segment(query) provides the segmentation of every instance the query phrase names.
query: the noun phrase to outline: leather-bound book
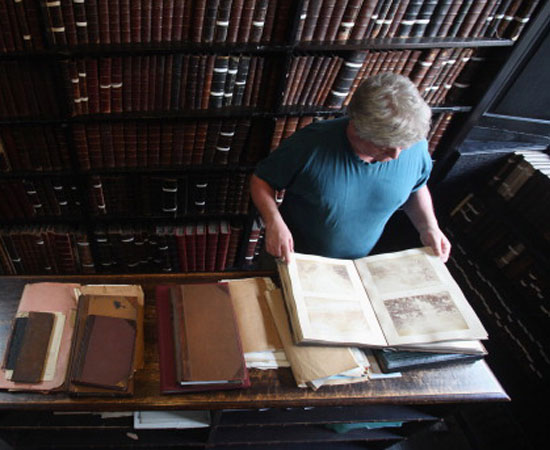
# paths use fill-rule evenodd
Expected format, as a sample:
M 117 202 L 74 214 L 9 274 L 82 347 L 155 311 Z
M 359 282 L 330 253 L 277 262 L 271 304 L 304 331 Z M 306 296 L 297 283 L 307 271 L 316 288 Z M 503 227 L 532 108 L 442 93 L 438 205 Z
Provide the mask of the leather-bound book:
M 126 167 L 125 150 L 125 143 L 124 132 L 123 128 L 124 124 L 123 122 L 115 122 L 111 124 L 112 135 L 113 149 L 115 161 L 115 167 L 121 168 Z
M 135 74 L 139 68 L 139 76 L 133 78 L 134 86 L 136 86 L 136 81 L 138 84 L 138 89 L 134 89 L 134 91 L 139 93 L 139 108 L 135 111 L 147 111 L 149 103 L 149 76 L 151 60 L 149 55 L 145 55 L 143 56 L 135 56 L 134 58 L 140 61 L 139 65 L 133 69 Z
M 41 381 L 47 356 L 48 347 L 54 322 L 54 314 L 45 312 L 34 312 L 32 311 L 28 313 L 28 317 L 21 340 L 20 347 L 15 358 L 11 380 L 16 383 L 37 383 Z
M 110 37 L 110 43 L 115 44 L 119 44 L 121 41 L 121 34 L 120 11 L 120 0 L 108 0 L 108 14 L 109 20 L 108 25 Z
M 158 167 L 160 162 L 160 141 L 161 135 L 159 122 L 150 122 L 148 128 L 148 148 L 147 163 L 147 167 L 151 168 Z
M 429 90 L 432 86 L 437 76 L 448 59 L 452 50 L 448 48 L 444 48 L 438 50 L 437 54 L 423 77 L 417 82 L 417 86 L 419 91 L 421 95 L 425 98 L 427 97 L 430 91 Z M 417 79 L 413 74 L 414 83 Z
M 474 0 L 463 0 L 461 6 L 457 12 L 456 16 L 447 33 L 446 36 L 451 37 L 456 37 L 460 28 L 464 23 L 474 3 Z
M 18 26 L 22 42 L 18 44 L 21 50 L 25 49 L 28 50 L 34 48 L 33 41 L 33 34 L 36 33 L 36 28 L 32 33 L 27 18 L 27 14 L 23 2 L 19 1 L 12 4 L 7 1 L 8 13 L 11 19 L 15 19 Z M 0 49 L 3 49 L 2 40 L 3 34 L 0 31 Z M 5 11 L 1 9 L 0 13 L 5 13 Z
M 312 38 L 311 40 L 319 42 L 327 40 L 327 31 L 336 6 L 336 0 L 325 0 L 321 2 L 322 4 Z
M 251 125 L 251 121 L 247 119 L 240 119 L 237 124 L 237 126 L 232 142 L 228 157 L 228 164 L 239 164 L 245 145 L 247 142 L 250 131 Z
M 503 31 L 503 37 L 508 38 L 514 41 L 518 39 L 521 33 L 527 24 L 530 20 L 532 16 L 534 11 L 539 4 L 539 0 L 531 0 L 522 2 L 508 27 Z
M 191 29 L 193 18 L 193 1 L 185 1 L 184 4 L 183 15 L 182 26 L 181 41 L 187 41 L 191 39 Z
M 285 100 L 285 105 L 294 105 L 296 93 L 299 92 L 298 88 L 304 76 L 304 72 L 308 62 L 312 60 L 313 56 L 307 55 L 303 55 L 295 57 L 296 65 L 292 65 L 291 68 L 292 72 L 288 79 L 287 86 L 288 92 L 288 96 Z M 285 96 L 286 98 L 286 91 Z
M 299 64 L 302 63 L 304 56 L 293 56 L 291 60 L 286 78 L 286 82 L 282 100 L 281 105 L 289 105 L 289 102 L 296 77 Z
M 378 1 L 371 1 L 365 0 L 362 4 L 359 12 L 355 21 L 355 24 L 351 30 L 351 34 L 349 35 L 349 39 L 354 41 L 363 39 L 365 36 L 365 34 L 370 22 L 377 19 L 377 12 L 375 9 L 380 7 L 382 0 Z
M 161 40 L 163 42 L 170 42 L 172 38 L 173 29 L 174 9 L 176 0 L 164 0 L 162 8 L 162 18 L 161 31 L 162 29 Z
M 440 49 L 434 48 L 422 52 L 422 54 L 418 61 L 415 65 L 413 71 L 410 76 L 411 81 L 418 87 L 432 66 L 436 58 L 440 51 Z
M 312 90 L 317 86 L 318 80 L 319 71 L 322 65 L 323 61 L 323 56 L 314 56 L 310 56 L 311 62 L 311 66 L 307 78 L 307 82 L 298 92 L 294 104 L 305 105 L 306 99 L 309 95 Z
M 204 22 L 205 17 L 207 0 L 193 0 L 192 20 L 190 24 L 190 40 L 196 43 L 200 43 L 202 38 Z
M 182 67 L 180 75 L 179 101 L 176 108 L 184 108 L 188 103 L 187 97 L 188 93 L 187 92 L 189 72 L 189 67 L 191 55 L 187 54 L 183 55 L 182 62 Z
M 332 42 L 336 40 L 336 37 L 342 21 L 349 0 L 336 0 L 327 28 L 324 40 L 328 42 Z
M 97 0 L 98 21 L 99 39 L 100 44 L 111 44 L 110 28 L 109 11 L 109 0 Z
M 378 2 L 380 6 L 375 10 L 376 14 L 376 19 L 371 20 L 369 24 L 365 33 L 364 38 L 374 39 L 378 37 L 386 20 L 388 14 L 393 3 L 393 0 L 381 0 Z
M 457 18 L 459 11 L 463 5 L 463 0 L 458 0 L 455 0 L 451 5 L 445 16 L 437 33 L 437 37 L 447 37 L 451 28 L 455 22 Z M 465 2 L 470 0 L 464 0 Z
M 215 20 L 214 27 L 214 34 L 213 41 L 218 43 L 225 42 L 227 38 L 228 33 L 232 7 L 233 0 L 219 0 L 219 4 Z
M 90 166 L 95 169 L 104 167 L 102 146 L 101 143 L 100 125 L 97 123 L 90 123 L 85 125 L 87 144 L 90 162 Z
M 289 37 L 290 32 L 289 27 L 289 22 L 282 20 L 275 20 L 273 30 L 272 37 L 272 41 L 279 43 L 284 42 L 288 42 L 290 38 Z M 277 0 L 277 4 L 276 17 L 289 17 L 291 9 L 293 8 L 293 0 Z
M 266 24 L 266 20 L 269 1 L 267 0 L 258 0 L 255 4 L 252 20 L 251 28 L 249 36 L 247 42 L 257 43 L 261 41 L 264 30 Z
M 231 8 L 231 12 L 227 31 L 227 35 L 225 41 L 229 43 L 235 43 L 238 41 L 238 37 L 243 8 L 245 0 L 233 0 Z
M 440 67 L 437 74 L 433 79 L 431 85 L 424 92 L 423 99 L 429 104 L 433 104 L 435 98 L 437 98 L 448 82 L 449 74 L 452 73 L 455 64 L 457 64 L 461 49 L 456 48 L 454 49 L 442 49 L 438 58 L 440 61 Z
M 112 137 L 112 123 L 103 123 L 100 125 L 101 147 L 103 155 L 104 168 L 115 168 L 115 161 L 113 144 Z
M 81 59 L 76 60 L 78 82 L 79 86 L 80 94 L 80 109 L 83 114 L 89 114 L 89 99 L 87 83 L 87 77 L 85 61 Z
M 302 33 L 301 34 L 301 42 L 307 42 L 312 41 L 315 31 L 316 26 L 319 19 L 320 14 L 323 3 L 322 1 L 315 1 L 309 0 L 308 7 Z
M 273 39 L 273 34 L 274 26 L 276 15 L 278 0 L 272 0 L 267 2 L 268 4 L 265 17 L 265 21 L 260 42 L 271 42 Z
M 169 167 L 172 159 L 172 152 L 174 132 L 174 126 L 172 122 L 165 122 L 161 123 L 160 142 L 160 167 Z
M 14 34 L 11 29 L 8 12 L 8 4 L 5 2 L 0 2 L 0 33 L 2 37 L 3 42 L 3 46 L 7 52 L 11 52 L 16 51 L 16 45 L 14 39 Z M 47 27 L 51 29 L 51 20 Z M 51 30 L 47 30 L 50 32 Z
M 20 17 L 24 15 L 28 26 L 30 38 L 28 41 L 32 49 L 40 50 L 44 48 L 44 40 L 42 30 L 42 23 L 41 14 L 39 17 L 39 8 L 41 7 L 31 0 L 24 0 L 21 2 L 17 2 L 15 6 L 19 16 Z
M 206 136 L 204 144 L 204 151 L 202 161 L 203 164 L 208 165 L 212 164 L 214 160 L 214 156 L 216 149 L 216 144 L 218 140 L 219 131 L 220 131 L 222 122 L 219 120 L 213 120 L 205 122 L 206 132 Z
M 120 42 L 124 44 L 132 43 L 131 15 L 131 0 L 119 0 L 120 12 L 119 10 L 120 32 Z M 141 4 L 135 6 L 138 6 L 138 10 L 141 11 Z
M 474 27 L 480 16 L 484 10 L 488 0 L 478 0 L 473 3 L 471 7 L 467 13 L 460 27 L 456 33 L 456 36 L 461 37 L 470 37 L 472 31 Z
M 147 165 L 148 141 L 149 140 L 148 133 L 148 127 L 144 124 L 140 124 L 137 128 L 137 167 L 143 168 L 148 166 Z
M 406 10 L 406 5 L 408 5 L 408 2 L 404 2 L 397 0 L 393 0 L 384 18 L 379 31 L 376 37 L 379 38 L 384 38 L 388 37 L 391 28 L 393 24 L 397 23 L 398 24 Z
M 85 11 L 86 22 L 87 24 L 88 42 L 91 44 L 100 44 L 99 19 L 99 12 L 97 0 L 86 0 L 83 4 Z
M 219 223 L 219 232 L 216 253 L 215 269 L 212 270 L 221 271 L 226 270 L 226 265 L 228 252 L 231 233 L 229 222 L 226 220 L 221 220 Z
M 202 82 L 200 86 L 200 90 L 202 93 L 200 107 L 200 109 L 207 109 L 209 104 L 211 90 L 216 59 L 216 55 L 203 55 L 204 63 L 204 71 L 204 75 L 201 75 Z
M 274 118 L 275 123 L 274 128 L 271 139 L 270 152 L 276 149 L 280 144 L 285 126 L 287 117 L 282 117 L 278 118 Z
M 393 17 L 391 22 L 388 27 L 385 34 L 380 36 L 381 37 L 393 38 L 396 34 L 398 29 L 405 14 L 410 0 L 398 0 L 398 6 Z
M 437 4 L 434 10 L 430 21 L 426 28 L 424 35 L 428 37 L 436 37 L 443 22 L 453 3 L 453 0 L 440 0 Z
M 189 108 L 194 109 L 196 102 L 197 91 L 198 75 L 200 59 L 200 55 L 189 55 L 189 62 L 187 66 L 187 84 L 185 94 L 185 107 Z M 183 83 L 183 78 L 182 81 L 182 86 L 184 86 Z
M 253 222 L 246 241 L 246 247 L 244 255 L 244 262 L 243 260 L 245 266 L 252 266 L 254 259 L 255 250 L 260 238 L 261 232 L 263 227 L 258 218 L 253 221 Z
M 152 28 L 153 6 L 153 0 L 141 0 L 141 14 L 142 12 L 141 21 L 141 42 L 146 43 L 152 42 Z
M 237 119 L 230 119 L 223 122 L 219 133 L 215 148 L 214 157 L 214 164 L 224 165 L 228 163 L 229 156 L 234 138 L 237 124 Z
M 162 178 L 161 193 L 161 209 L 162 215 L 170 217 L 176 217 L 178 214 L 178 180 L 174 178 Z
M 285 123 L 285 125 L 282 136 L 282 140 L 283 140 L 289 137 L 296 131 L 300 119 L 297 115 L 292 117 L 288 117 Z
M 198 177 L 193 180 L 192 185 L 192 206 L 194 211 L 199 214 L 206 213 L 207 193 L 209 183 L 208 179 L 202 177 Z
M 83 60 L 84 62 L 86 77 L 87 92 L 88 102 L 88 110 L 90 114 L 96 114 L 100 112 L 99 78 L 98 69 L 98 63 L 97 59 L 87 58 Z
M 101 113 L 110 113 L 112 104 L 111 100 L 112 66 L 113 58 L 109 57 L 103 57 L 99 59 L 98 69 L 99 75 L 99 104 Z
M 91 168 L 87 142 L 86 135 L 86 130 L 84 124 L 74 124 L 72 128 L 73 132 L 73 140 L 78 159 L 79 167 L 82 170 L 87 170 Z
M 173 42 L 180 42 L 182 39 L 183 19 L 184 13 L 184 7 L 186 2 L 174 0 L 172 19 L 172 33 L 170 39 Z
M 122 113 L 123 111 L 122 93 L 123 83 L 123 62 L 121 57 L 113 57 L 111 60 L 111 81 L 110 85 L 111 97 L 111 112 L 116 113 Z
M 103 215 L 107 213 L 102 181 L 100 176 L 95 175 L 90 178 L 90 184 L 89 182 L 90 190 L 90 201 L 93 212 L 96 215 Z
M 149 61 L 148 72 L 146 76 L 148 80 L 148 102 L 145 107 L 145 111 L 154 111 L 156 106 L 157 80 L 158 64 L 157 60 L 164 55 L 158 54 L 159 55 L 154 54 L 147 57 Z
M 240 221 L 234 220 L 230 222 L 230 237 L 228 247 L 227 257 L 226 262 L 226 268 L 234 267 L 238 265 L 237 256 L 240 246 L 244 228 L 243 229 L 243 225 Z
M 239 60 L 239 63 L 235 83 L 234 90 L 232 98 L 232 106 L 247 106 L 247 104 L 244 100 L 245 89 L 250 80 L 249 81 L 249 77 L 252 61 L 256 61 L 257 57 L 253 58 L 249 56 L 242 55 Z
M 509 13 L 511 9 L 515 7 L 516 0 L 502 0 L 497 10 L 496 10 L 493 22 L 491 24 L 491 37 L 502 38 L 501 34 L 510 22 L 512 18 L 511 14 Z
M 298 22 L 295 33 L 294 40 L 299 43 L 302 39 L 304 26 L 307 16 L 307 12 L 309 7 L 309 1 L 311 0 L 303 0 L 301 3 L 301 9 L 299 13 Z
M 227 75 L 225 80 L 223 102 L 223 106 L 230 106 L 232 105 L 234 89 L 235 89 L 235 80 L 236 82 L 240 56 L 236 55 L 229 56 L 228 67 Z
M 402 38 L 407 38 L 411 36 L 412 29 L 415 24 L 417 17 L 422 7 L 424 0 L 410 0 L 397 30 L 396 36 Z
M 185 241 L 185 226 L 177 226 L 174 230 L 174 236 L 176 252 L 176 257 L 178 262 L 179 268 L 180 273 L 186 273 L 189 271 L 187 265 L 187 257 Z
M 157 43 L 162 41 L 163 28 L 163 20 L 162 22 L 163 14 L 163 1 L 152 1 L 151 18 L 151 42 Z
M 156 66 L 156 73 L 155 78 L 156 82 L 155 89 L 155 98 L 154 111 L 161 111 L 165 109 L 164 98 L 164 89 L 165 83 L 170 82 L 166 79 L 165 70 L 165 66 L 169 55 L 157 55 Z
M 196 260 L 196 271 L 201 272 L 205 272 L 206 256 L 206 224 L 200 221 L 196 223 L 195 236 L 195 248 L 196 252 L 195 256 Z
M 230 292 L 227 283 L 211 283 L 209 284 L 195 284 L 177 285 L 170 288 L 170 296 L 172 303 L 180 302 L 183 317 L 180 335 L 180 343 L 183 378 L 179 381 L 183 387 L 188 386 L 197 389 L 209 390 L 213 387 L 230 389 L 244 387 L 250 384 L 242 350 L 240 337 Z M 211 332 L 216 329 L 216 333 Z
M 341 68 L 330 90 L 330 94 L 325 103 L 325 105 L 331 108 L 338 108 L 342 106 L 346 98 L 350 93 L 350 88 L 365 60 L 368 52 L 366 51 L 357 51 L 348 57 Z
M 411 37 L 421 37 L 425 35 L 425 32 L 431 20 L 438 2 L 438 0 L 425 0 L 418 14 L 414 24 L 410 33 Z
M 63 20 L 63 15 L 62 11 L 61 2 L 46 2 L 46 9 L 49 19 L 49 24 L 48 30 L 51 34 L 54 45 L 67 45 L 68 41 L 67 39 L 66 28 L 65 24 Z
M 241 15 L 237 37 L 237 42 L 242 43 L 248 42 L 252 26 L 253 17 L 256 0 L 244 0 Z
M 335 56 L 336 57 L 331 57 L 329 68 L 327 70 L 327 75 L 326 79 L 321 86 L 316 97 L 313 102 L 313 105 L 324 105 L 333 84 L 341 68 L 344 61 L 343 58 Z
M 458 63 L 453 66 L 453 70 L 449 74 L 443 88 L 439 93 L 434 99 L 434 103 L 438 105 L 444 102 L 449 92 L 451 87 L 455 85 L 455 82 L 457 78 L 472 58 L 474 50 L 470 48 L 462 49 L 458 58 Z
M 422 50 L 412 50 L 409 54 L 408 58 L 406 62 L 401 73 L 403 76 L 410 77 L 412 72 L 416 66 L 417 63 L 422 54 Z
M 195 121 L 184 122 L 184 143 L 182 157 L 182 165 L 190 165 L 192 161 L 193 150 L 195 137 L 197 126 L 197 122 Z
M 435 121 L 428 138 L 429 144 L 429 150 L 430 154 L 433 154 L 453 116 L 453 113 L 441 113 Z
M 137 145 L 138 141 L 137 132 L 137 123 L 132 121 L 133 122 L 125 122 L 123 126 L 124 128 L 125 154 L 125 167 L 134 168 L 138 166 L 137 159 Z
M 265 103 L 264 100 L 268 94 L 268 88 L 264 88 L 264 83 L 266 83 L 266 78 L 269 78 L 269 74 L 275 73 L 274 67 L 272 62 L 263 57 L 256 57 L 255 78 L 248 83 L 247 88 L 251 87 L 250 100 L 248 100 L 248 95 L 245 89 L 245 106 L 257 107 Z
M 173 55 L 169 55 L 172 57 L 171 72 L 170 95 L 170 101 L 167 105 L 167 109 L 173 110 L 177 109 L 180 101 L 181 89 L 181 80 L 182 76 L 183 56 L 182 54 L 177 54 Z
M 206 5 L 204 13 L 204 17 L 201 42 L 208 43 L 213 43 L 216 29 L 216 22 L 220 0 L 206 0 Z
M 218 244 L 219 236 L 219 224 L 217 220 L 208 220 L 206 227 L 206 251 L 205 266 L 205 270 L 211 272 L 216 270 L 216 261 Z
M 133 81 L 134 70 L 132 66 L 132 62 L 140 58 L 133 58 L 129 56 L 124 56 L 126 57 L 122 57 L 122 85 L 121 89 L 122 99 L 122 110 L 125 112 L 131 112 L 133 109 L 133 100 L 134 96 L 139 97 L 139 93 L 137 92 L 134 94 L 134 90 Z M 84 103 L 83 106 L 84 109 Z
M 333 58 L 329 56 L 317 56 L 318 60 L 320 61 L 320 65 L 317 74 L 313 76 L 311 81 L 310 86 L 306 87 L 306 92 L 303 96 L 304 99 L 302 104 L 306 106 L 314 105 L 314 100 L 323 86 L 324 80 L 326 80 L 326 75 L 333 60 Z
M 188 272 L 196 272 L 196 254 L 195 235 L 196 225 L 193 223 L 188 223 L 185 227 L 185 242 L 187 261 L 187 266 Z
M 363 3 L 363 0 L 349 0 L 342 16 L 341 21 L 338 26 L 336 35 L 335 40 L 340 42 L 344 42 L 348 40 L 359 16 L 359 13 Z
M 203 164 L 203 160 L 205 149 L 207 134 L 208 123 L 205 121 L 199 121 L 197 124 L 194 140 L 193 151 L 191 162 L 192 165 L 199 165 Z
M 489 26 L 494 19 L 494 15 L 501 1 L 488 1 L 485 5 L 471 31 L 471 37 L 480 37 L 484 36 Z

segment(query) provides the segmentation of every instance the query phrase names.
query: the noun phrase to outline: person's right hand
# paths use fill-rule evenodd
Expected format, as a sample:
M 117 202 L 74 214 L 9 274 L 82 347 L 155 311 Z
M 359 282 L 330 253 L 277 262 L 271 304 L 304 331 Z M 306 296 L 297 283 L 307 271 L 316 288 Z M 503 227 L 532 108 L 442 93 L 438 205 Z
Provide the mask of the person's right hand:
M 293 238 L 291 233 L 286 224 L 282 218 L 278 218 L 271 223 L 266 224 L 266 249 L 268 253 L 277 258 L 281 259 L 288 264 L 291 258 L 291 254 L 294 250 Z

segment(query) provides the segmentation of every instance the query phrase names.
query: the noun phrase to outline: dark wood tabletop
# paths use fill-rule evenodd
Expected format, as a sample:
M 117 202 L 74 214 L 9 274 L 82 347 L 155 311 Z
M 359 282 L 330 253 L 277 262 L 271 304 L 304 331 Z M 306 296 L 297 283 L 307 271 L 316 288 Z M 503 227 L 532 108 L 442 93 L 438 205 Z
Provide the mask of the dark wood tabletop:
M 159 284 L 201 282 L 223 279 L 274 275 L 269 272 L 225 272 L 221 273 L 170 275 L 124 275 L 0 277 L 0 355 L 4 354 L 12 319 L 15 314 L 24 285 L 28 283 L 51 281 L 87 284 L 141 284 L 145 293 L 145 367 L 136 373 L 134 396 L 127 398 L 99 397 L 75 398 L 62 393 L 49 394 L 14 392 L 0 392 L 0 409 L 14 409 L 92 411 L 121 411 L 167 409 L 212 409 L 314 406 L 328 406 L 420 404 L 442 404 L 468 402 L 505 401 L 510 400 L 484 360 L 440 368 L 405 372 L 402 377 L 371 381 L 340 386 L 325 386 L 316 391 L 298 388 L 289 368 L 274 370 L 250 370 L 251 388 L 239 390 L 165 395 L 160 394 L 158 355 L 156 343 L 156 329 L 154 287 Z

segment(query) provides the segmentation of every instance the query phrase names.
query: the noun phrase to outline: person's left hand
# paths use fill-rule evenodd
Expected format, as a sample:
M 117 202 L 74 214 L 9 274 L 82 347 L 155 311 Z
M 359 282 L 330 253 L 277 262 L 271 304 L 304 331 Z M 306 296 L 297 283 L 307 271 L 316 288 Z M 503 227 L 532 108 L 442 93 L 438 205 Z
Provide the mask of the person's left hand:
M 423 230 L 420 234 L 420 238 L 423 245 L 431 247 L 436 255 L 440 257 L 440 258 L 445 264 L 449 257 L 451 249 L 451 244 L 449 240 L 445 235 L 440 229 L 439 227 L 430 227 Z

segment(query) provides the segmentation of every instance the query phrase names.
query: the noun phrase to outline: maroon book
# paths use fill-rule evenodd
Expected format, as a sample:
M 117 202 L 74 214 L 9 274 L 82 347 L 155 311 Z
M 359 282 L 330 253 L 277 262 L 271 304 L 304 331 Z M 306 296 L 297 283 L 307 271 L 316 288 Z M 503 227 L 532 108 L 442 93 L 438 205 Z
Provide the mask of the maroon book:
M 163 42 L 167 42 L 171 41 L 172 37 L 173 27 L 173 20 L 175 3 L 179 2 L 176 0 L 163 0 L 162 17 L 162 24 L 161 26 L 162 30 L 161 39 Z
M 122 113 L 123 111 L 122 91 L 123 85 L 123 64 L 122 57 L 113 57 L 111 64 L 111 112 L 116 113 Z
M 101 113 L 111 113 L 111 98 L 112 68 L 113 58 L 108 57 L 104 57 L 99 59 L 99 104 Z
M 119 5 L 120 9 L 119 12 L 119 16 L 120 26 L 119 24 L 120 32 L 120 42 L 124 44 L 132 43 L 131 17 L 131 0 L 119 0 Z M 135 5 L 138 6 L 138 10 L 140 9 L 140 5 Z

